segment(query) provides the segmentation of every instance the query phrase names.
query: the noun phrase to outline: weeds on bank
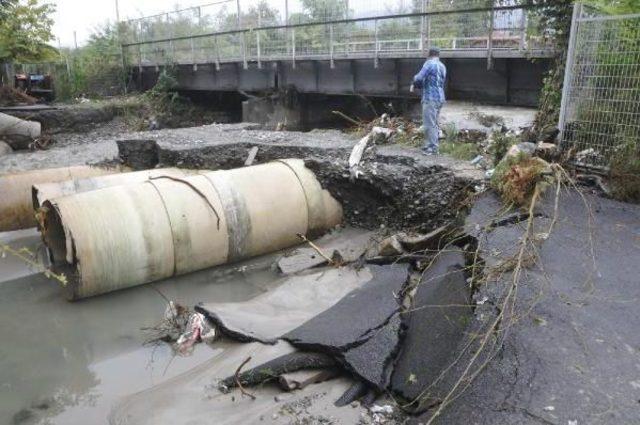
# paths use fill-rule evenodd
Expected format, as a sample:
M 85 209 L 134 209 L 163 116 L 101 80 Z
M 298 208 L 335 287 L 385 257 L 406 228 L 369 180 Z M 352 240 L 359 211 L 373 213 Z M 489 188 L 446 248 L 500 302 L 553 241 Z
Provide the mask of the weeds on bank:
M 492 266 L 488 266 L 482 262 L 478 246 L 474 255 L 472 265 L 466 267 L 473 272 L 472 280 L 476 286 L 492 283 L 498 285 L 496 297 L 492 304 L 494 313 L 484 320 L 480 327 L 468 332 L 468 337 L 457 356 L 419 396 L 403 405 L 403 409 L 412 406 L 432 406 L 432 414 L 425 424 L 432 425 L 456 399 L 463 395 L 472 383 L 479 375 L 500 352 L 510 330 L 520 321 L 529 316 L 540 299 L 539 295 L 532 298 L 529 305 L 518 306 L 519 290 L 527 269 L 537 266 L 541 269 L 542 277 L 549 282 L 544 269 L 544 265 L 539 262 L 539 244 L 548 238 L 553 231 L 558 218 L 560 193 L 563 188 L 578 191 L 589 213 L 589 241 L 595 268 L 595 257 L 591 232 L 592 218 L 591 209 L 585 197 L 571 180 L 568 173 L 558 164 L 548 164 L 549 174 L 542 178 L 534 177 L 529 199 L 521 206 L 528 214 L 522 236 L 517 239 L 513 255 L 508 256 Z M 552 218 L 544 225 L 544 229 L 539 228 L 542 222 L 534 223 L 536 219 L 535 211 L 543 193 L 550 187 L 555 187 L 555 200 Z M 513 160 L 511 168 L 517 165 L 524 167 L 525 159 Z M 486 224 L 501 216 L 511 208 L 505 208 Z M 443 385 L 448 389 L 443 393 L 434 389 Z M 452 240 L 441 252 L 446 252 L 456 240 Z M 512 252 L 510 248 L 502 252 Z M 436 253 L 433 263 L 440 253 Z M 540 176 L 533 172 L 531 176 Z
M 473 159 L 479 154 L 479 150 L 477 145 L 473 143 L 442 141 L 439 146 L 439 153 L 450 156 L 455 159 L 468 161 Z
M 633 141 L 630 141 L 618 147 L 613 154 L 610 164 L 610 182 L 611 194 L 614 198 L 622 201 L 635 202 L 640 202 L 640 144 Z
M 491 134 L 488 146 L 487 151 L 491 156 L 493 158 L 494 164 L 498 164 L 506 155 L 511 147 L 515 145 L 519 142 L 518 138 L 515 134 L 511 133 L 505 133 L 500 131 L 496 131 Z

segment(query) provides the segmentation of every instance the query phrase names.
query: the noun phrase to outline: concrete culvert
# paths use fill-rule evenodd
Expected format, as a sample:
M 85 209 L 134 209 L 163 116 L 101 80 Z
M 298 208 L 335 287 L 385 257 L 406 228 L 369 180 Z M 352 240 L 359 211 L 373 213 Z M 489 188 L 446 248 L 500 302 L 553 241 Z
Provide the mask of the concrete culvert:
M 161 169 L 157 169 L 125 173 L 55 182 L 34 184 L 32 187 L 32 200 L 34 210 L 40 208 L 44 201 L 60 197 L 119 185 L 141 183 L 160 176 L 174 177 L 179 178 L 200 173 L 196 170 L 192 170 L 172 168 L 165 168 Z
M 11 154 L 13 151 L 12 147 L 8 144 L 5 142 L 0 140 L 0 157 Z
M 68 273 L 68 299 L 74 300 L 142 284 L 289 247 L 299 242 L 298 234 L 317 235 L 339 224 L 342 219 L 342 207 L 319 183 L 311 171 L 306 169 L 302 160 L 284 160 L 261 165 L 231 170 L 210 172 L 185 177 L 157 176 L 146 182 L 105 188 L 50 200 L 42 204 L 45 213 L 43 235 L 49 249 L 54 270 Z
M 36 222 L 32 199 L 32 185 L 47 182 L 57 182 L 116 173 L 121 172 L 121 168 L 106 168 L 87 166 L 73 166 L 61 168 L 28 171 L 12 174 L 0 175 L 0 232 L 24 229 L 36 226 Z

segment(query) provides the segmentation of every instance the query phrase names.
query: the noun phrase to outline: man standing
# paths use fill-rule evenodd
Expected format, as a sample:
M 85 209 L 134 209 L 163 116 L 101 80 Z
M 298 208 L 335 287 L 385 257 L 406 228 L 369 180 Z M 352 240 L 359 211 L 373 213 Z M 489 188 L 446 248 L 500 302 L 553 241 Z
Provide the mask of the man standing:
M 445 102 L 444 88 L 447 71 L 445 66 L 440 60 L 440 50 L 434 47 L 429 50 L 429 56 L 419 73 L 415 75 L 411 87 L 412 93 L 414 87 L 422 89 L 422 98 L 423 124 L 425 136 L 425 144 L 422 151 L 427 155 L 431 155 L 438 154 L 439 132 L 438 122 L 440 111 Z

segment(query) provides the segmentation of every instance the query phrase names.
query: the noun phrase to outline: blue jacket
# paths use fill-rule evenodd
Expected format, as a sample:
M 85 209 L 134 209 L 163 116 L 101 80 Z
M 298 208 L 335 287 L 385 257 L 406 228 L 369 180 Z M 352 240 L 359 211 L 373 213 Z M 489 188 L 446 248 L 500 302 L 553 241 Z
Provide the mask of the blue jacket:
M 445 96 L 444 89 L 447 72 L 445 65 L 437 58 L 431 58 L 426 61 L 419 73 L 414 76 L 413 83 L 416 88 L 422 89 L 422 102 L 435 101 L 442 103 L 445 103 Z

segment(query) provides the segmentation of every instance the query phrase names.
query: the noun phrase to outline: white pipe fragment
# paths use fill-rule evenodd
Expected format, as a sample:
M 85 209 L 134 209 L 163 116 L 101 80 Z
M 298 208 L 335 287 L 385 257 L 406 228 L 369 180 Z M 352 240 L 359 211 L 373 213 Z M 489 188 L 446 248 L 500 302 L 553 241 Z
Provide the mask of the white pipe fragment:
M 35 170 L 10 174 L 0 175 L 0 232 L 23 229 L 36 226 L 36 220 L 32 200 L 32 185 L 47 182 L 58 182 L 78 178 L 82 178 L 117 173 L 123 170 L 119 168 L 102 168 L 83 165 L 51 169 Z
M 22 136 L 34 139 L 41 135 L 41 124 L 38 122 L 24 120 L 4 113 L 0 113 L 0 136 Z
M 161 169 L 156 169 L 99 176 L 55 182 L 42 183 L 34 184 L 32 188 L 32 198 L 34 211 L 40 208 L 45 201 L 78 193 L 90 191 L 118 185 L 139 183 L 163 176 L 167 176 L 179 178 L 200 173 L 195 170 L 191 170 L 172 168 L 165 168 Z

